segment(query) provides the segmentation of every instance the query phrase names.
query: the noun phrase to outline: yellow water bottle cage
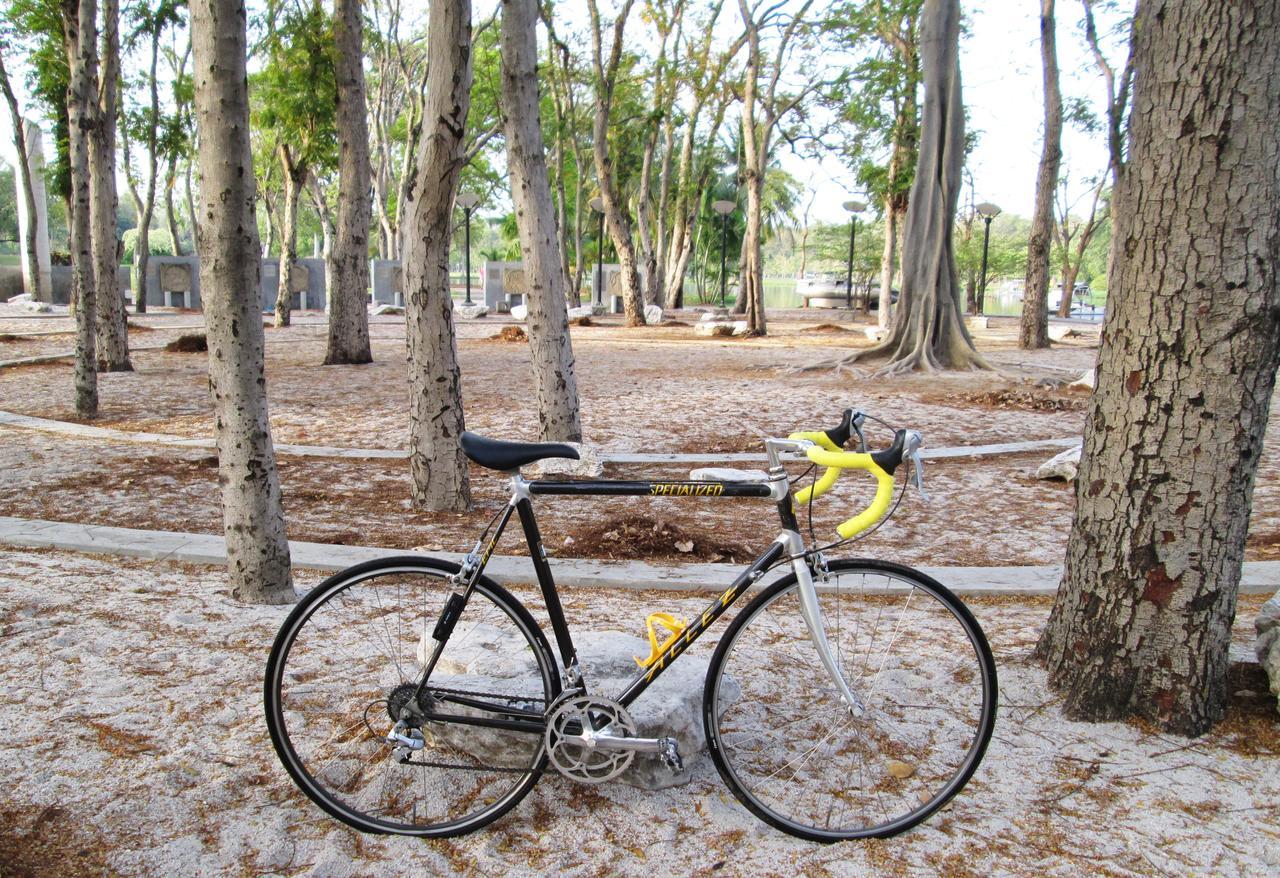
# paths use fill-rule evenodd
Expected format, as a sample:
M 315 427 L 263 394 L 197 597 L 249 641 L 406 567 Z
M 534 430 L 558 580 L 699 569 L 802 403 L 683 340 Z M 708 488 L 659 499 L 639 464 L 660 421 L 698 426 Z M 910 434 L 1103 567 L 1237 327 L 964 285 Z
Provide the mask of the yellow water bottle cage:
M 660 658 L 664 651 L 673 644 L 686 629 L 688 624 L 686 620 L 665 612 L 651 613 L 647 618 L 647 630 L 651 651 L 647 658 L 633 657 L 637 664 L 642 668 L 647 668 Z M 669 635 L 663 642 L 659 643 L 658 632 L 659 627 L 666 629 Z
M 891 502 L 895 483 L 893 476 L 880 467 L 868 453 L 842 451 L 824 432 L 801 432 L 791 434 L 788 438 L 792 440 L 806 440 L 816 443 L 816 447 L 806 449 L 806 455 L 812 463 L 827 468 L 815 484 L 798 491 L 795 498 L 798 503 L 805 504 L 828 491 L 836 483 L 843 469 L 861 469 L 870 472 L 877 479 L 877 489 L 873 501 L 864 511 L 840 524 L 836 529 L 841 538 L 849 539 L 872 526 L 885 514 Z

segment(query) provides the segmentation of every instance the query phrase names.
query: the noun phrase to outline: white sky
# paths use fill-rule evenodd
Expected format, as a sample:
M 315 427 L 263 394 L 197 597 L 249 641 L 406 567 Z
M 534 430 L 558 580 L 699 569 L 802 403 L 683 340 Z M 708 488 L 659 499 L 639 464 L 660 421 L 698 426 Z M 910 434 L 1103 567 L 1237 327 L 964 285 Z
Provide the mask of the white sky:
M 981 133 L 970 162 L 976 201 L 992 201 L 1008 212 L 1028 216 L 1032 210 L 1043 114 L 1037 3 L 1032 0 L 971 0 L 963 3 L 968 31 L 960 44 L 964 96 L 972 128 Z M 1105 92 L 1083 40 L 1079 24 L 1081 5 L 1075 0 L 1059 0 L 1058 5 L 1058 54 L 1064 98 L 1084 97 L 1101 117 Z M 782 165 L 797 178 L 819 192 L 810 219 L 831 222 L 848 221 L 840 204 L 855 193 L 852 177 L 834 158 L 820 163 L 781 154 Z M 1076 182 L 1071 191 L 1080 193 L 1086 188 L 1082 180 L 1106 170 L 1106 148 L 1102 133 L 1087 134 L 1065 127 L 1063 173 Z M 10 161 L 13 147 L 7 112 L 0 112 L 0 154 Z M 22 100 L 24 72 L 17 63 L 10 72 Z M 737 16 L 730 9 L 722 17 L 722 24 L 736 26 Z M 578 17 L 572 3 L 564 3 L 560 8 L 571 19 Z M 1114 20 L 1098 22 L 1104 33 Z M 477 4 L 477 16 L 488 6 L 483 1 Z M 46 131 L 46 153 L 52 150 Z

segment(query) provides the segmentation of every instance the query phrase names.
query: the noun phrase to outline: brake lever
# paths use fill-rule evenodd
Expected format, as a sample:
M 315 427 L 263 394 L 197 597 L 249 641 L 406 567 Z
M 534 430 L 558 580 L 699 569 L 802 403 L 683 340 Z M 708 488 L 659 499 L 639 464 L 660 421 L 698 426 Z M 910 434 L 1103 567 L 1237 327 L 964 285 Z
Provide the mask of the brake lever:
M 862 431 L 862 427 L 865 422 L 866 417 L 865 413 L 860 410 L 854 410 L 850 423 L 851 428 L 858 439 L 859 445 L 857 450 L 861 453 L 868 453 L 869 449 L 864 435 Z
M 929 498 L 924 488 L 924 473 L 923 460 L 921 454 L 922 434 L 911 430 L 906 437 L 906 455 L 910 457 L 914 465 L 914 481 L 921 498 L 926 503 L 930 503 Z

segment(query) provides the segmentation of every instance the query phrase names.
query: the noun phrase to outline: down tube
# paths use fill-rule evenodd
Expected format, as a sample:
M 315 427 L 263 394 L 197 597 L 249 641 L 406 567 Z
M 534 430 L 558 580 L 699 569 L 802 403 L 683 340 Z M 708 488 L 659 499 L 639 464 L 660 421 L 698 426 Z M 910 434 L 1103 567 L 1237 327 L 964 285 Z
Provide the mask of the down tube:
M 753 584 L 787 552 L 781 542 L 774 542 L 768 549 L 737 577 L 731 586 L 714 600 L 663 652 L 653 664 L 639 673 L 616 700 L 625 706 L 629 705 L 645 691 L 652 682 L 694 642 Z

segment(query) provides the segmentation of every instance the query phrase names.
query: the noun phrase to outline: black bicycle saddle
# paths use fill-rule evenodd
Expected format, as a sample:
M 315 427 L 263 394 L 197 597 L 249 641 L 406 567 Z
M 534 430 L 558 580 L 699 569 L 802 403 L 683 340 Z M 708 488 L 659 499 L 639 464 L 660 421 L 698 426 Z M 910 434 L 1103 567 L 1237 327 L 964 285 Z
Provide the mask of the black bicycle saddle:
M 462 433 L 460 441 L 461 448 L 470 460 L 484 467 L 502 471 L 512 471 L 542 459 L 557 458 L 579 459 L 578 451 L 569 445 L 561 443 L 532 443 L 496 440 L 467 431 Z

